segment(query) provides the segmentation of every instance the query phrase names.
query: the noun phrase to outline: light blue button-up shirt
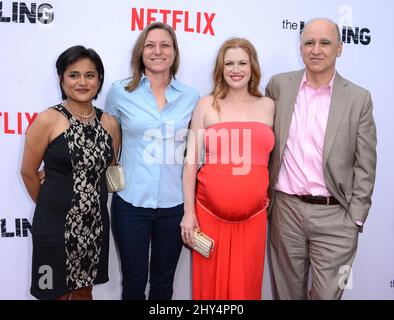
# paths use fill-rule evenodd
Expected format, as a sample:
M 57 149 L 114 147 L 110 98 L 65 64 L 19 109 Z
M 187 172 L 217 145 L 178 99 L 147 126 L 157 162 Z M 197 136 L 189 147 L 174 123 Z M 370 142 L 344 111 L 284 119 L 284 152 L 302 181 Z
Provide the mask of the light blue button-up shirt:
M 151 89 L 149 79 L 144 75 L 138 87 L 130 93 L 123 88 L 128 84 L 129 79 L 122 80 L 114 82 L 108 94 L 105 107 L 106 111 L 115 116 L 122 127 L 122 149 L 120 162 L 125 173 L 126 189 L 117 193 L 121 198 L 135 206 L 149 208 L 167 208 L 176 206 L 183 203 L 182 180 L 182 171 L 187 129 L 195 106 L 199 98 L 199 94 L 196 90 L 173 79 L 165 91 L 167 103 L 159 113 L 156 100 Z

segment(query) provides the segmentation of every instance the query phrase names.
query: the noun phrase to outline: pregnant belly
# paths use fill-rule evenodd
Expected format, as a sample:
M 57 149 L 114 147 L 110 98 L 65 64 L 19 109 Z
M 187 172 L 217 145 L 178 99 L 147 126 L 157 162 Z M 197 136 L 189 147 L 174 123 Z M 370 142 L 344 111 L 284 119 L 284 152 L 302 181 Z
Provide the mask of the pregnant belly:
M 197 186 L 196 197 L 198 202 L 213 214 L 219 218 L 224 220 L 237 222 L 247 219 L 265 208 L 267 200 L 268 176 L 268 170 L 266 166 L 258 165 L 252 165 L 248 174 L 238 175 L 234 173 L 232 164 L 206 164 L 200 169 L 197 179 Z

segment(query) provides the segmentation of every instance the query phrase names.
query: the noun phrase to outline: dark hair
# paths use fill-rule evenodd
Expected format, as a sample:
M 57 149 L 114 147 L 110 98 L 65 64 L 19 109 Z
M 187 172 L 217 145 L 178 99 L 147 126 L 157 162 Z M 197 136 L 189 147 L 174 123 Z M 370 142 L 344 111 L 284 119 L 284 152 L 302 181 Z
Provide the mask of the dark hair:
M 131 80 L 125 88 L 129 92 L 133 91 L 139 84 L 145 69 L 142 58 L 144 48 L 146 39 L 150 31 L 156 29 L 161 29 L 167 31 L 171 36 L 175 52 L 175 58 L 173 63 L 170 69 L 171 76 L 175 78 L 175 74 L 177 73 L 180 61 L 180 56 L 178 44 L 176 35 L 173 29 L 168 25 L 161 22 L 155 22 L 151 24 L 146 26 L 137 39 L 132 52 L 131 67 L 133 74 Z
M 62 95 L 62 99 L 68 99 L 63 89 L 62 84 L 64 77 L 65 71 L 69 65 L 74 63 L 82 59 L 87 58 L 91 60 L 94 64 L 98 73 L 100 82 L 98 90 L 96 94 L 93 99 L 97 99 L 97 97 L 100 92 L 103 85 L 104 79 L 104 66 L 102 61 L 100 57 L 95 50 L 90 48 L 88 49 L 80 45 L 76 45 L 78 46 L 73 46 L 67 49 L 62 53 L 61 53 L 56 62 L 56 67 L 59 78 L 59 83 Z

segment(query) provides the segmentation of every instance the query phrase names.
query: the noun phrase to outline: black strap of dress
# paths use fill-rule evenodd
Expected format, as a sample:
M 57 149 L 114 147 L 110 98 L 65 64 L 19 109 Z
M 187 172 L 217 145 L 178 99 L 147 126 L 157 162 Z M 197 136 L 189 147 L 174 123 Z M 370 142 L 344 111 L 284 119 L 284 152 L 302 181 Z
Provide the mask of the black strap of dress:
M 101 121 L 101 118 L 103 114 L 103 112 L 100 108 L 94 107 L 95 109 L 96 115 L 99 121 Z

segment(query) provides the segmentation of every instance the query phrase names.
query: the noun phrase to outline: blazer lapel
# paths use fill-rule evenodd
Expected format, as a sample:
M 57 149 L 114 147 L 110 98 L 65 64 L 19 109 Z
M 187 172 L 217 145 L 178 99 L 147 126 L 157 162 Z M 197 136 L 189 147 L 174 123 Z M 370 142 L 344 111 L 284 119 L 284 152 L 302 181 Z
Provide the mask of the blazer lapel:
M 281 113 L 280 124 L 280 159 L 282 159 L 288 136 L 292 117 L 295 105 L 299 90 L 300 83 L 305 70 L 301 70 L 291 74 L 288 79 L 287 78 L 288 83 L 286 83 L 287 87 L 287 91 L 284 99 L 283 100 Z
M 323 167 L 325 166 L 337 132 L 342 120 L 346 105 L 346 92 L 345 88 L 347 85 L 346 80 L 337 73 L 334 80 L 333 89 L 330 107 L 328 119 L 326 128 L 324 145 L 323 152 Z

